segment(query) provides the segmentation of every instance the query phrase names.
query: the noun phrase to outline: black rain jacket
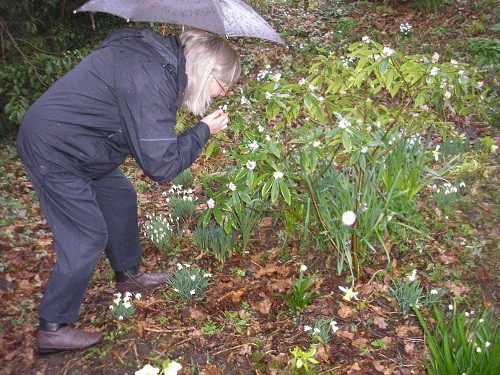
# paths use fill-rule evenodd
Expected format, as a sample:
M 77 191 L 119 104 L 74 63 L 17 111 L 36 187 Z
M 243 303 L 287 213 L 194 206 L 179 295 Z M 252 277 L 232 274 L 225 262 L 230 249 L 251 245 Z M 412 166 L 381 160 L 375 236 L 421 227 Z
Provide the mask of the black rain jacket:
M 201 122 L 177 137 L 174 131 L 176 117 L 187 82 L 183 49 L 177 36 L 164 37 L 150 30 L 126 28 L 112 32 L 98 49 L 86 57 L 72 70 L 57 81 L 30 107 L 19 130 L 17 144 L 19 153 L 24 162 L 41 169 L 45 173 L 72 173 L 84 178 L 99 179 L 122 164 L 130 153 L 146 174 L 154 181 L 161 182 L 172 179 L 196 160 L 210 136 L 209 126 Z

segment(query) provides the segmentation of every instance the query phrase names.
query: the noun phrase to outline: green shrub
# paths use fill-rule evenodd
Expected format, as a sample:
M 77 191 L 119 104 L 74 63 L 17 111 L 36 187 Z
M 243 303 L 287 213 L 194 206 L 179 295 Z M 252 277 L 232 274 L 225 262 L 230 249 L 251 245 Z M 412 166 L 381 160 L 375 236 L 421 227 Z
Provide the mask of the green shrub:
M 384 247 L 389 234 L 387 224 L 407 226 L 401 211 L 423 188 L 448 171 L 456 159 L 437 155 L 440 145 L 435 140 L 436 133 L 445 141 L 456 133 L 452 123 L 446 120 L 451 115 L 484 114 L 486 92 L 477 82 L 482 79 L 471 67 L 453 61 L 440 63 L 438 55 L 404 55 L 365 37 L 362 42 L 353 43 L 343 55 L 331 54 L 321 48 L 307 71 L 279 72 L 267 67 L 243 88 L 241 98 L 227 98 L 239 103 L 229 103 L 228 110 L 238 107 L 238 113 L 232 113 L 231 131 L 236 140 L 227 140 L 235 145 L 226 153 L 224 167 L 204 189 L 214 202 L 201 216 L 199 222 L 203 227 L 214 219 L 228 234 L 230 229 L 241 229 L 237 214 L 256 201 L 285 228 L 287 238 L 295 237 L 305 241 L 314 237 L 317 244 L 331 249 L 337 257 L 338 273 L 347 267 L 353 273 L 359 270 L 368 250 L 390 252 Z M 355 214 L 355 221 L 346 226 L 341 218 L 347 211 Z M 215 154 L 215 147 L 209 144 L 207 156 Z
M 498 372 L 498 358 L 500 358 L 500 342 L 498 338 L 498 320 L 489 310 L 477 315 L 473 312 L 457 311 L 456 305 L 449 305 L 452 310 L 447 322 L 443 313 L 434 305 L 433 309 L 434 317 L 437 322 L 434 327 L 428 325 L 418 307 L 414 306 L 414 310 L 425 333 L 425 339 L 430 351 L 430 359 L 425 364 L 428 375 L 452 375 L 473 374 L 492 375 Z
M 500 39 L 478 38 L 472 38 L 474 39 L 469 39 L 468 44 L 469 52 L 477 59 L 479 63 L 486 65 L 494 64 L 498 67 L 500 59 Z
M 203 251 L 212 254 L 218 261 L 223 263 L 227 259 L 231 257 L 235 251 L 236 245 L 236 236 L 234 230 L 230 230 L 228 234 L 221 226 L 214 223 L 212 223 L 205 227 L 199 227 L 195 229 L 193 234 L 196 245 Z
M 14 65 L 4 63 L 0 63 L 0 92 L 5 98 L 6 102 L 4 110 L 9 122 L 1 125 L 0 134 L 4 133 L 8 129 L 20 124 L 28 108 L 53 82 L 75 66 L 89 51 L 87 50 L 76 50 L 60 56 L 43 53 L 35 53 L 32 57 L 23 59 Z

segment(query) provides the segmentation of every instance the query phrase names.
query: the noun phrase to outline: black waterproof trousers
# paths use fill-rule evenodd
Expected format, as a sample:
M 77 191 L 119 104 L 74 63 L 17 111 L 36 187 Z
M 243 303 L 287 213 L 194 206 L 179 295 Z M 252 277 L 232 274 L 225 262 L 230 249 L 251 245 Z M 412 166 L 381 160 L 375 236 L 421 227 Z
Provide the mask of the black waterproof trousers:
M 141 256 L 137 210 L 137 195 L 132 184 L 119 168 L 99 180 L 85 179 L 74 175 L 49 163 L 37 163 L 32 160 L 25 160 L 25 167 L 40 202 L 40 206 L 52 232 L 57 259 L 45 290 L 40 308 L 40 317 L 48 321 L 60 323 L 70 323 L 76 321 L 89 282 L 104 250 L 114 271 L 122 271 L 141 264 Z

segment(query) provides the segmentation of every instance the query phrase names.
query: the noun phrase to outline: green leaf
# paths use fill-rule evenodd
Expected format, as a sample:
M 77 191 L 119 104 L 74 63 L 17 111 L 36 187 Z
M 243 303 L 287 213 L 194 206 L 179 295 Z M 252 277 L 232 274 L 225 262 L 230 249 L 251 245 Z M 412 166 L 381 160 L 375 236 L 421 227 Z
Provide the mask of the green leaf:
M 210 141 L 205 150 L 204 154 L 207 160 L 208 159 L 210 158 L 212 154 L 217 154 L 218 152 L 218 146 L 216 142 L 214 141 Z
M 213 211 L 214 216 L 218 224 L 221 225 L 223 224 L 223 217 L 219 207 L 215 206 L 212 211 Z
M 387 70 L 389 62 L 389 57 L 385 57 L 381 62 L 379 68 L 380 72 L 384 74 L 385 72 L 386 74 Z
M 254 187 L 253 186 L 254 180 L 254 172 L 252 170 L 248 170 L 247 172 L 246 179 L 246 186 L 250 188 Z
M 239 197 L 246 203 L 251 205 L 252 201 L 248 193 L 243 191 L 244 192 L 238 192 Z
M 290 205 L 291 203 L 291 195 L 289 189 L 283 180 L 279 180 L 278 179 L 281 192 L 282 195 L 287 204 Z
M 271 202 L 275 202 L 277 200 L 279 192 L 279 185 L 278 180 L 274 179 L 272 182 L 271 197 Z
M 270 175 L 269 178 L 266 182 L 262 188 L 261 194 L 263 197 L 267 195 L 267 194 L 271 188 L 274 180 L 273 180 Z
M 350 152 L 352 148 L 352 144 L 350 136 L 351 135 L 347 132 L 345 130 L 342 134 L 342 141 L 343 145 L 346 150 L 346 151 Z

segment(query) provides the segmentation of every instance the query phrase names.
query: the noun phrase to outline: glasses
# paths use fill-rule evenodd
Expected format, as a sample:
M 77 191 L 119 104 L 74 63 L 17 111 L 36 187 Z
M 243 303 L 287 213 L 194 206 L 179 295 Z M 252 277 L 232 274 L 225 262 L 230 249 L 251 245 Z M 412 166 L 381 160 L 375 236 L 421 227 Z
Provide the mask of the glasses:
M 215 80 L 225 95 L 229 87 L 228 86 L 227 84 L 225 88 L 218 80 L 212 72 L 211 74 L 212 76 Z

